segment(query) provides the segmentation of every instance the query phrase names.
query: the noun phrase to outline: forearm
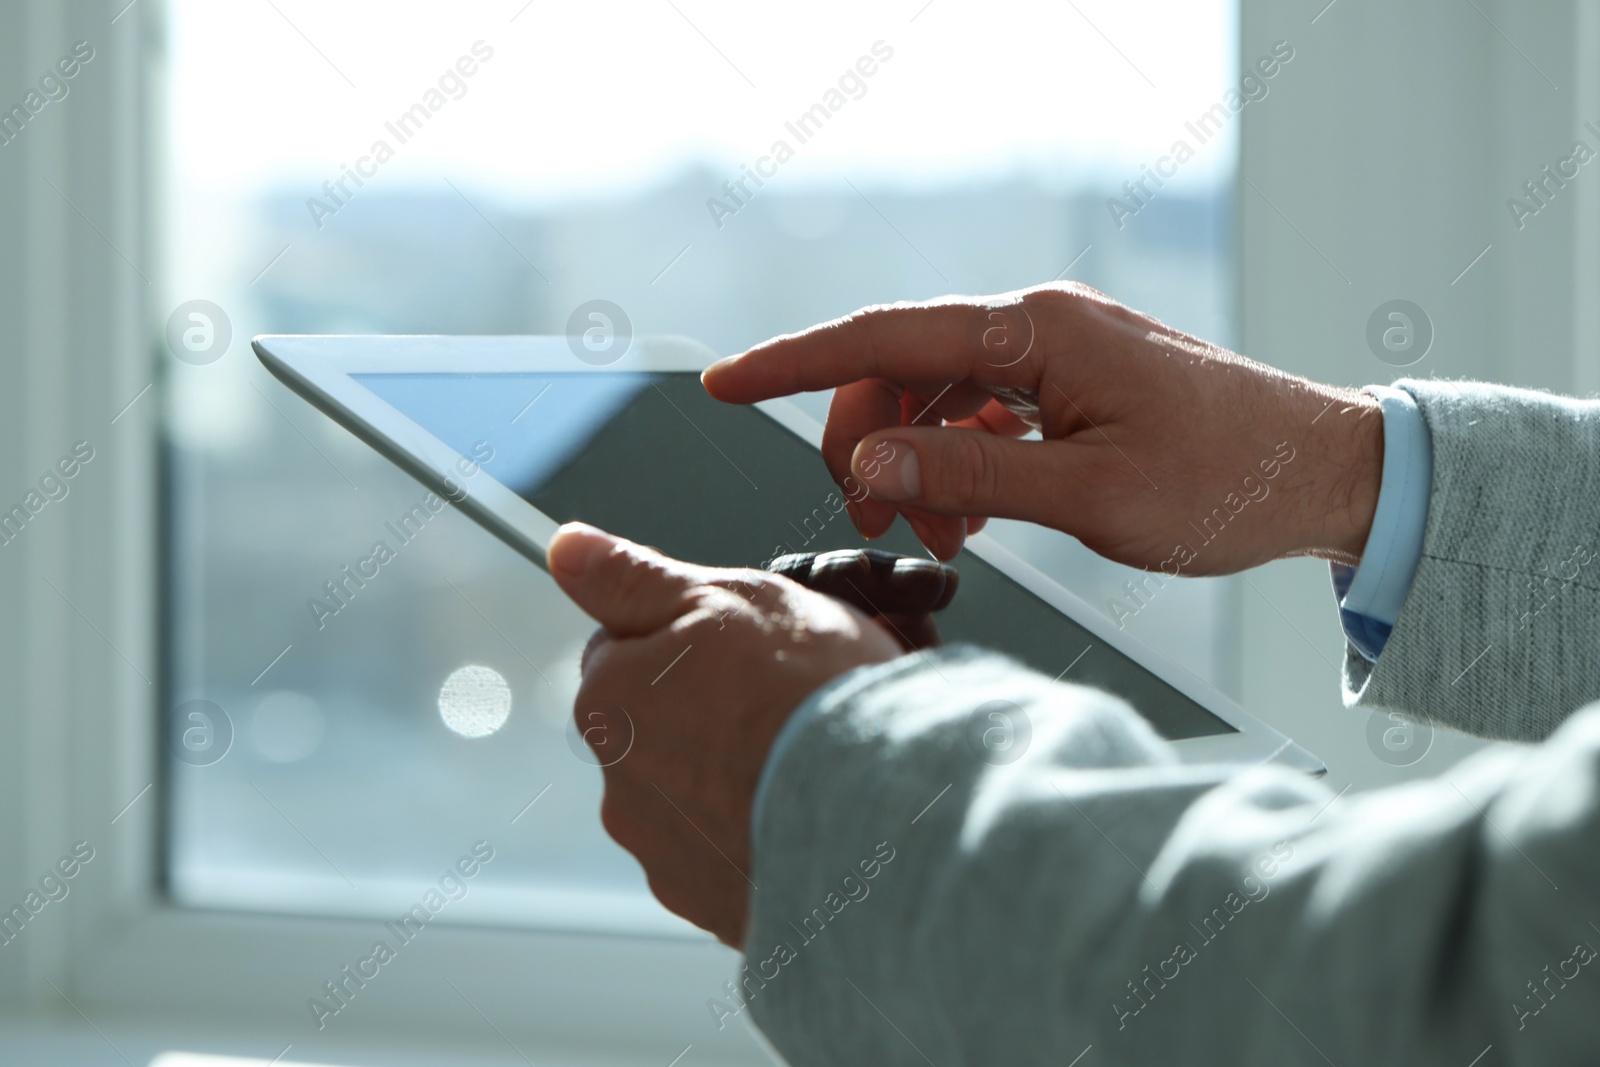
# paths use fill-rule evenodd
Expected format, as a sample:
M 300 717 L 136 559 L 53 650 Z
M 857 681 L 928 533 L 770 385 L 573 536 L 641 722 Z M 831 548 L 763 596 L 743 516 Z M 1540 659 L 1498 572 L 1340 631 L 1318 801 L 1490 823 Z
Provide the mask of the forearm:
M 1512 1062 L 1576 1062 L 1594 995 L 1530 1024 L 1512 1008 L 1544 965 L 1569 959 L 1575 940 L 1600 942 L 1577 912 L 1564 912 L 1547 878 L 1581 896 L 1595 887 L 1593 791 L 1571 786 L 1595 781 L 1600 722 L 1586 721 L 1574 744 L 1529 758 L 1501 756 L 1409 794 L 1401 821 L 1389 796 L 1335 804 L 1328 790 L 1288 770 L 1183 767 L 1118 700 L 1089 690 L 1055 685 L 998 658 L 945 653 L 921 667 L 904 660 L 894 674 L 859 672 L 831 691 L 774 768 L 756 829 L 753 905 L 744 985 L 755 1019 L 796 1067 L 821 1063 L 1064 1064 L 1093 1044 L 1102 1062 L 1320 1062 L 1423 1065 L 1468 1063 L 1492 1042 Z M 1020 761 L 986 764 L 966 741 L 975 714 L 997 700 L 1031 720 L 1032 744 Z M 1551 790 L 1562 781 L 1586 799 L 1551 815 Z M 868 880 L 860 862 L 893 850 Z

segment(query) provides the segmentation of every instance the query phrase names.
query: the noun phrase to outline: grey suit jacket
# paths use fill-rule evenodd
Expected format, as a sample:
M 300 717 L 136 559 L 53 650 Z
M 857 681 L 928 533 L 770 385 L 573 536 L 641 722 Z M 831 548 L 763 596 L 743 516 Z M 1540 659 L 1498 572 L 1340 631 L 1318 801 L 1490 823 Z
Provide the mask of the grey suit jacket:
M 826 687 L 771 767 L 755 828 L 752 916 L 736 990 L 708 1005 L 721 1024 L 747 1012 L 793 1065 L 1232 1064 L 1479 1067 L 1600 1063 L 1600 706 L 1580 711 L 1600 687 L 1600 405 L 1480 384 L 1407 381 L 1432 431 L 1435 466 L 1424 557 L 1390 641 L 1374 666 L 1350 650 L 1343 679 L 1349 704 L 1396 707 L 1483 735 L 1543 743 L 1480 756 L 1441 780 L 1340 800 L 1322 785 L 1287 769 L 1183 766 L 1118 698 L 1049 680 L 995 654 L 959 647 L 855 672 Z M 1000 765 L 971 743 L 994 700 L 1014 703 L 1032 725 L 1022 758 Z

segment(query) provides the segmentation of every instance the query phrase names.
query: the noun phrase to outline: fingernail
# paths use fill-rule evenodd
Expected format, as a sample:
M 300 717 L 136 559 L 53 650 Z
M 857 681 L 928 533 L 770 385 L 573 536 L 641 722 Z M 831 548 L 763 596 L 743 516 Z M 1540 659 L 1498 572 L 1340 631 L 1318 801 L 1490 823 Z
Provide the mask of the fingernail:
M 857 447 L 852 466 L 857 476 L 865 483 L 874 498 L 895 502 L 916 499 L 921 493 L 920 464 L 915 450 L 904 440 L 885 438 L 870 443 L 865 440 Z
M 724 357 L 719 359 L 706 368 L 702 373 L 701 377 L 703 382 L 708 375 L 726 368 L 734 363 L 740 358 L 739 354 Z
M 920 542 L 931 552 L 935 551 L 937 540 L 932 529 L 919 518 L 909 514 L 902 513 Z

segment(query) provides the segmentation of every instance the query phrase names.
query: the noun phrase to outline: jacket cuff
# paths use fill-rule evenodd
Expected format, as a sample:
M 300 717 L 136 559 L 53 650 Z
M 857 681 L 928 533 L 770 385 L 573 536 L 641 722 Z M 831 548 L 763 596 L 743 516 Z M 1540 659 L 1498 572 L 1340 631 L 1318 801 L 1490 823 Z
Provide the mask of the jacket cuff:
M 1376 663 L 1349 648 L 1344 662 L 1344 693 L 1346 705 L 1396 708 L 1480 736 L 1529 741 L 1544 738 L 1576 708 L 1600 695 L 1593 671 L 1578 668 L 1591 658 L 1600 633 L 1600 567 L 1595 566 L 1596 536 L 1600 529 L 1600 464 L 1595 461 L 1600 432 L 1600 404 L 1484 383 L 1404 380 L 1396 384 L 1414 397 L 1428 425 L 1434 460 L 1421 558 L 1405 604 Z

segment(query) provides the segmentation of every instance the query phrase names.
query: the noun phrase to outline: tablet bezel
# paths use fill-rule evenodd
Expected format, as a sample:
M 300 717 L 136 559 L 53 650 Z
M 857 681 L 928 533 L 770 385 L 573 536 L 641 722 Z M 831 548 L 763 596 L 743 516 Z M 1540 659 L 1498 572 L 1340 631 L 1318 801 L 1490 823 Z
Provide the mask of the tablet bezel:
M 547 544 L 559 525 L 490 475 L 469 473 L 475 465 L 354 379 L 353 375 L 421 373 L 620 373 L 701 371 L 718 357 L 707 346 L 683 336 L 642 336 L 633 338 L 619 358 L 601 366 L 579 359 L 567 338 L 559 336 L 308 335 L 262 335 L 251 342 L 256 355 L 274 376 L 429 488 L 442 496 L 543 569 Z M 1308 751 L 1252 715 L 1223 694 L 1110 621 L 1103 614 L 983 533 L 968 538 L 967 548 L 1095 636 L 1232 726 L 1238 733 L 1171 741 L 1176 753 L 1184 763 L 1279 763 L 1313 774 L 1325 774 L 1326 766 Z M 820 448 L 822 425 L 792 401 L 777 398 L 754 405 L 811 446 Z

